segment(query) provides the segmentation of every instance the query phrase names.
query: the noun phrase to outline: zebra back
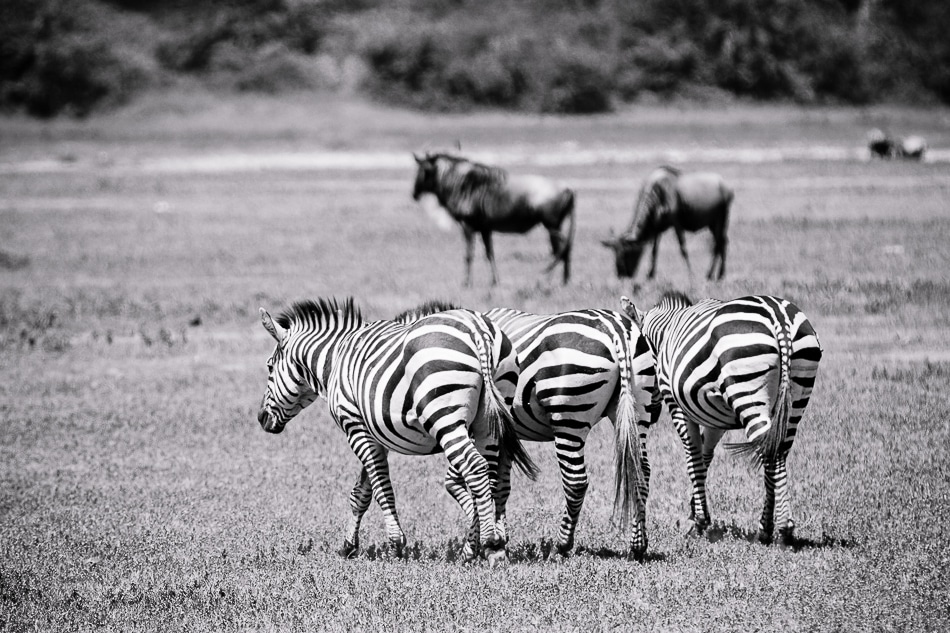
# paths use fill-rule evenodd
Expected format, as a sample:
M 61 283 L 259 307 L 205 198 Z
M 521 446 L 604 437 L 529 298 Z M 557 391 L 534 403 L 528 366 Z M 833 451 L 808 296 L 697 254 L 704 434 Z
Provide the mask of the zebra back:
M 654 375 L 652 357 L 641 370 L 647 377 L 634 370 L 634 358 L 639 350 L 631 342 L 639 339 L 639 330 L 628 317 L 616 311 L 587 309 L 550 315 L 538 315 L 508 308 L 494 308 L 485 314 L 498 324 L 510 337 L 517 351 L 520 371 L 530 370 L 531 375 L 519 383 L 519 392 L 546 371 L 538 350 L 553 346 L 566 350 L 584 351 L 572 360 L 575 376 L 597 374 L 605 364 L 615 364 L 619 373 L 617 401 L 617 417 L 614 424 L 615 436 L 615 490 L 614 511 L 624 529 L 628 526 L 635 511 L 638 518 L 644 511 L 646 486 L 643 466 L 644 458 L 637 426 L 637 404 L 644 408 L 652 398 Z M 569 394 L 573 375 L 565 374 L 560 389 Z M 605 356 L 598 366 L 588 366 L 593 354 Z M 584 407 L 579 393 L 573 408 Z M 650 354 L 645 343 L 638 352 Z M 641 377 L 646 383 L 642 389 L 636 383 Z M 592 331 L 598 331 L 597 339 L 591 337 Z
M 477 352 L 483 377 L 483 391 L 487 417 L 493 437 L 498 438 L 501 450 L 529 479 L 536 479 L 539 469 L 518 439 L 510 409 L 513 394 L 504 395 L 497 385 L 502 384 L 511 387 L 505 390 L 512 392 L 517 382 L 517 362 L 513 345 L 503 331 L 483 314 L 464 309 L 445 301 L 431 300 L 398 314 L 393 320 L 405 324 L 411 324 L 440 313 L 451 312 L 456 315 L 464 315 L 472 324 L 472 340 Z
M 768 370 L 750 370 L 748 363 L 764 363 L 770 354 L 777 354 L 778 386 L 775 398 L 768 410 L 770 419 L 757 421 L 745 429 L 751 440 L 744 443 L 726 445 L 732 452 L 751 455 L 755 463 L 773 459 L 782 451 L 790 431 L 789 421 L 792 408 L 791 369 L 794 342 L 801 339 L 802 359 L 817 362 L 821 354 L 817 339 L 808 320 L 794 304 L 779 298 L 761 295 L 752 295 L 727 301 L 709 299 L 692 304 L 684 294 L 669 293 L 644 317 L 643 330 L 656 350 L 659 371 L 666 375 L 674 396 L 682 400 L 679 404 L 699 416 L 705 410 L 702 403 L 689 397 L 712 380 L 727 386 L 722 395 L 728 405 L 729 399 L 741 397 L 743 386 L 765 379 Z M 727 428 L 722 421 L 700 417 L 697 421 L 706 425 Z M 735 425 L 737 412 L 732 412 L 730 420 Z M 729 344 L 721 343 L 728 337 Z

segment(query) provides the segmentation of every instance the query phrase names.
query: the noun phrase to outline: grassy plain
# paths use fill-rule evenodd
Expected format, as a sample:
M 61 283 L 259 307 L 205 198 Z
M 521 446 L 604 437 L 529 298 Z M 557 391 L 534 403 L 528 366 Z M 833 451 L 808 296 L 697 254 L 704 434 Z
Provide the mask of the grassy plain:
M 465 147 L 641 144 L 749 146 L 860 144 L 868 124 L 918 125 L 938 148 L 950 145 L 947 111 L 802 111 L 784 108 L 647 109 L 610 117 L 564 119 L 494 115 L 426 117 L 365 106 L 303 102 L 192 105 L 175 115 L 139 106 L 85 123 L 0 120 L 0 164 L 52 157 L 76 169 L 0 174 L 0 625 L 5 630 L 374 630 L 407 629 L 570 630 L 945 630 L 950 624 L 947 582 L 950 496 L 950 188 L 945 165 L 846 161 L 686 164 L 686 168 L 716 168 L 737 186 L 726 282 L 689 281 L 671 235 L 663 241 L 658 280 L 638 289 L 616 279 L 600 238 L 627 221 L 636 187 L 652 164 L 543 167 L 578 189 L 575 281 L 568 288 L 539 273 L 547 257 L 542 233 L 496 240 L 502 285 L 488 289 L 486 265 L 478 258 L 473 289 L 461 289 L 461 236 L 439 231 L 410 200 L 410 170 L 273 171 L 205 174 L 148 172 L 133 167 L 143 157 L 209 152 L 338 149 L 407 151 L 460 138 Z M 551 446 L 529 445 L 544 470 L 537 484 L 516 477 L 510 508 L 512 565 L 500 570 L 456 561 L 464 521 L 441 485 L 443 458 L 392 457 L 393 477 L 412 553 L 408 561 L 377 555 L 385 533 L 377 508 L 365 518 L 363 556 L 346 562 L 336 555 L 357 463 L 319 401 L 278 436 L 266 435 L 254 420 L 271 345 L 257 318 L 258 305 L 277 310 L 296 298 L 353 294 L 369 317 L 385 317 L 429 298 L 452 299 L 475 309 L 506 305 L 545 313 L 575 307 L 617 307 L 622 292 L 646 307 L 670 287 L 722 299 L 752 292 L 788 296 L 810 316 L 826 349 L 818 384 L 789 463 L 800 547 L 790 551 L 749 542 L 761 506 L 762 480 L 724 453 L 712 467 L 709 498 L 717 527 L 703 540 L 681 535 L 689 495 L 682 451 L 665 417 L 650 439 L 654 473 L 649 511 L 650 555 L 642 565 L 624 561 L 625 539 L 610 523 L 610 431 L 596 427 L 588 451 L 592 483 L 579 528 L 576 555 L 561 562 L 549 556 L 562 500 Z M 708 266 L 708 237 L 694 235 L 688 242 L 695 270 Z

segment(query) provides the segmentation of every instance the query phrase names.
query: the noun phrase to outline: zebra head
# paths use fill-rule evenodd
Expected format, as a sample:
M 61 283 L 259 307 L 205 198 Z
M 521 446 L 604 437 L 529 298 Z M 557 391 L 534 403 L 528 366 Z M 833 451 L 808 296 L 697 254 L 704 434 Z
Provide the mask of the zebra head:
M 317 398 L 317 394 L 306 379 L 309 373 L 294 335 L 281 324 L 274 321 L 265 309 L 261 307 L 260 312 L 264 328 L 276 339 L 276 347 L 267 362 L 268 374 L 267 387 L 263 397 L 258 415 L 258 420 L 264 430 L 270 433 L 280 433 L 288 422 Z

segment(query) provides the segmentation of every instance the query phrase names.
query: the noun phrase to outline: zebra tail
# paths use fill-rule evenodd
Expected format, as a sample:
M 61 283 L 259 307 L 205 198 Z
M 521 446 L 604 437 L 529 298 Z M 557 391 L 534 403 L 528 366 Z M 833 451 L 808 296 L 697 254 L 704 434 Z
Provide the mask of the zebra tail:
M 791 333 L 787 318 L 782 314 L 774 328 L 779 354 L 779 388 L 770 412 L 771 424 L 770 428 L 754 442 L 727 444 L 726 449 L 736 455 L 750 455 L 754 469 L 760 467 L 764 460 L 773 461 L 781 452 L 781 448 L 785 441 L 792 407 L 792 395 L 790 383 Z
M 629 351 L 622 345 L 617 345 L 620 356 L 621 390 L 617 407 L 617 418 L 615 424 L 615 484 L 614 517 L 619 519 L 620 527 L 625 530 L 629 527 L 635 511 L 637 518 L 641 517 L 646 501 L 642 496 L 642 491 L 646 489 L 642 450 L 636 418 L 636 401 L 632 384 L 633 376 Z
M 490 432 L 498 441 L 500 453 L 521 470 L 532 481 L 536 480 L 539 473 L 539 468 L 530 456 L 517 435 L 512 415 L 494 379 L 494 363 L 490 357 L 492 347 L 489 340 L 480 340 L 476 337 L 482 369 L 486 411 Z

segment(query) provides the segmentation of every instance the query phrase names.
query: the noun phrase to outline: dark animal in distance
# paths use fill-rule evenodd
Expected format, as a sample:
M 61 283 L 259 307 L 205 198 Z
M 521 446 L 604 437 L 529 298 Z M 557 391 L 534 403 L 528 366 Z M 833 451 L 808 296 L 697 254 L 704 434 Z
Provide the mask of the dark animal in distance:
M 602 240 L 602 244 L 614 250 L 617 277 L 635 277 L 646 243 L 652 241 L 652 261 L 648 276 L 651 280 L 655 275 L 659 241 L 664 231 L 672 227 L 678 239 L 681 253 L 692 276 L 692 272 L 685 244 L 685 232 L 694 232 L 706 228 L 711 231 L 714 239 L 713 259 L 706 277 L 713 280 L 717 262 L 719 263 L 717 279 L 722 279 L 725 273 L 728 219 L 735 192 L 719 174 L 708 172 L 684 173 L 670 166 L 661 166 L 651 173 L 640 190 L 631 223 L 618 237 Z
M 465 285 L 471 285 L 471 267 L 476 233 L 481 235 L 492 274 L 492 285 L 497 285 L 498 277 L 493 251 L 492 232 L 525 233 L 540 224 L 548 231 L 553 257 L 545 272 L 552 270 L 560 261 L 563 265 L 563 283 L 569 282 L 571 254 L 575 229 L 574 205 L 575 195 L 571 189 L 563 187 L 544 177 L 527 175 L 514 176 L 499 168 L 485 165 L 447 154 L 427 154 L 423 157 L 413 155 L 418 167 L 413 193 L 414 201 L 427 193 L 434 194 L 441 205 L 461 227 L 466 244 L 465 261 Z
M 868 132 L 868 145 L 871 156 L 883 159 L 900 158 L 915 160 L 922 160 L 927 148 L 926 142 L 922 137 L 914 135 L 903 138 L 891 138 L 878 128 Z

